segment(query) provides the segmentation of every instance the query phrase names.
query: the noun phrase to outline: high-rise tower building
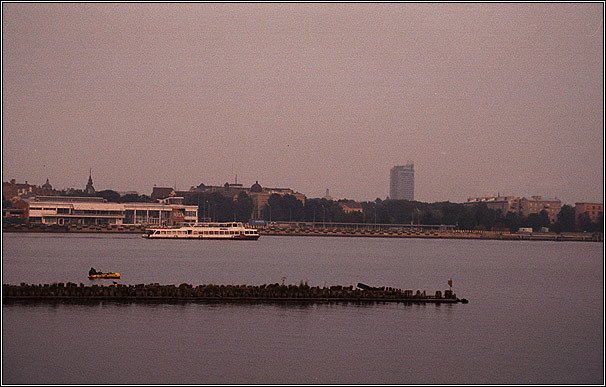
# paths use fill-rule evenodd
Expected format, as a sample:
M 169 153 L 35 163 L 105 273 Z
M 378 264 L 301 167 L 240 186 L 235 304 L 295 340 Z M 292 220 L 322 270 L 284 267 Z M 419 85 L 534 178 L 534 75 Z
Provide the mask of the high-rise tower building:
M 414 201 L 414 163 L 410 163 L 403 166 L 394 166 L 390 171 L 390 191 L 389 195 L 390 199 Z

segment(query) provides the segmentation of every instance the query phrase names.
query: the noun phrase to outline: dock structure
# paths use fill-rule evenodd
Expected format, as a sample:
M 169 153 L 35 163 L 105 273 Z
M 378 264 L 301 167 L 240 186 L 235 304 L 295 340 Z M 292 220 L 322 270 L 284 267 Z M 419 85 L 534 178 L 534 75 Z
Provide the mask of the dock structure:
M 372 287 L 359 283 L 357 288 L 350 286 L 313 287 L 306 284 L 294 285 L 273 284 L 255 285 L 216 285 L 212 284 L 195 286 L 185 283 L 178 285 L 143 284 L 133 285 L 114 284 L 108 285 L 88 285 L 69 283 L 37 284 L 39 285 L 22 283 L 18 285 L 3 284 L 3 302 L 32 302 L 47 301 L 51 302 L 90 301 L 155 302 L 216 302 L 221 303 L 238 302 L 245 303 L 268 302 L 305 302 L 312 303 L 335 302 L 352 302 L 363 303 L 386 302 L 409 303 L 467 303 L 467 299 L 459 299 L 451 290 L 439 291 L 429 295 L 425 292 L 399 289 L 388 287 Z

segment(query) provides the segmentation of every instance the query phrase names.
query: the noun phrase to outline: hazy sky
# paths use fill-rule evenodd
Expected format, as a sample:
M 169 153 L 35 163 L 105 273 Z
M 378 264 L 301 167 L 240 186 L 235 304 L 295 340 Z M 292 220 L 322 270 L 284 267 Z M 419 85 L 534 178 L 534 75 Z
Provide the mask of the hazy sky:
M 323 197 L 328 187 L 332 197 L 371 200 L 388 196 L 390 167 L 413 161 L 416 166 L 415 200 L 464 202 L 469 196 L 502 194 L 557 196 L 566 203 L 603 200 L 604 132 L 604 7 L 602 3 L 401 4 L 152 4 L 85 4 L 3 3 L 3 182 L 12 178 L 40 185 L 48 178 L 55 188 L 84 188 L 91 168 L 96 189 L 134 190 L 150 195 L 153 185 L 185 188 L 202 183 L 217 185 L 233 181 L 275 187 L 290 187 L 310 197 Z

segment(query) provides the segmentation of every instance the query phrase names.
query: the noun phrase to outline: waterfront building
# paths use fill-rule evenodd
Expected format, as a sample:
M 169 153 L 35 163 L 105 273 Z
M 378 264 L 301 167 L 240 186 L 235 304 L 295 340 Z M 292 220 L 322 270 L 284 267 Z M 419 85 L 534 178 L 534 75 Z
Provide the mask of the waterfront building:
M 193 223 L 197 222 L 198 210 L 197 206 L 184 205 L 176 202 L 166 203 L 116 203 L 108 202 L 102 197 L 73 197 L 51 196 L 39 196 L 19 202 L 16 207 L 23 208 L 29 223 L 38 224 L 79 225 L 140 225 L 144 226 L 159 225 L 179 225 L 185 223 Z
M 178 225 L 188 223 L 196 223 L 198 220 L 198 207 L 195 205 L 183 205 L 183 198 L 169 198 L 174 200 L 168 200 L 156 203 L 124 203 L 124 224 L 129 224 L 151 226 L 161 226 Z
M 579 217 L 584 214 L 586 214 L 592 223 L 597 223 L 599 219 L 603 216 L 603 203 L 579 202 L 581 203 L 575 203 L 575 219 L 578 224 Z
M 175 195 L 175 191 L 173 188 L 169 187 L 158 187 L 154 186 L 150 197 L 154 200 L 164 199 L 172 195 Z
M 363 211 L 362 204 L 352 200 L 341 200 L 343 201 L 339 201 L 339 205 L 345 214 L 346 213 L 355 213 L 353 212 L 362 213 Z
M 390 172 L 390 188 L 389 199 L 402 200 L 414 201 L 414 164 L 410 163 L 402 166 L 394 166 Z
M 467 199 L 466 205 L 474 205 L 482 203 L 486 205 L 489 209 L 495 210 L 499 212 L 504 216 L 509 212 L 515 213 L 527 218 L 530 214 L 537 214 L 544 210 L 547 212 L 550 222 L 555 222 L 561 209 L 561 201 L 556 198 L 545 198 L 541 196 L 531 196 L 531 198 L 511 196 L 502 196 L 499 195 L 495 196 L 475 197 Z
M 108 203 L 104 198 L 98 197 L 73 197 L 51 196 L 38 196 L 26 200 L 22 203 L 26 211 L 26 216 L 30 224 L 87 225 L 123 224 L 124 210 L 123 205 L 116 203 Z
M 544 210 L 546 211 L 550 222 L 553 223 L 557 220 L 557 216 L 561 209 L 561 201 L 556 198 L 545 198 L 541 196 L 532 196 L 529 198 L 524 198 L 520 199 L 519 210 L 519 214 L 525 218 L 531 214 L 537 214 Z
M 520 198 L 513 196 L 502 196 L 498 195 L 496 196 L 475 197 L 467 199 L 466 205 L 473 205 L 482 203 L 486 205 L 487 208 L 495 210 L 499 212 L 504 216 L 509 212 L 518 213 L 520 206 Z
M 36 186 L 28 184 L 28 182 L 22 183 L 17 183 L 15 179 L 12 179 L 8 182 L 3 182 L 3 198 L 6 200 L 10 200 L 15 198 L 28 197 L 33 195 L 36 188 Z
M 45 183 L 40 186 L 32 185 L 28 184 L 28 182 L 22 183 L 17 183 L 14 178 L 7 182 L 3 182 L 3 200 L 17 200 L 23 198 L 38 196 L 46 196 L 55 194 L 56 192 L 50 183 L 48 177 Z

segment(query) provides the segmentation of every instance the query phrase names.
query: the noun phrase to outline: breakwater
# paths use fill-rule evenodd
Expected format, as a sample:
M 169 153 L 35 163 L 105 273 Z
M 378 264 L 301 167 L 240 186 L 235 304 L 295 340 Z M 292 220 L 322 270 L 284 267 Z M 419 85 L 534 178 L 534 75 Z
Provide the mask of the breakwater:
M 190 284 L 171 285 L 149 284 L 127 285 L 120 284 L 100 285 L 95 284 L 91 285 L 69 283 L 37 284 L 23 284 L 17 285 L 3 284 L 3 302 L 36 302 L 40 301 L 61 302 L 74 302 L 101 301 L 148 302 L 240 302 L 248 303 L 263 302 L 309 302 L 313 303 L 330 302 L 355 302 L 362 303 L 385 302 L 418 303 L 467 303 L 467 299 L 459 299 L 451 290 L 439 291 L 429 295 L 424 291 L 405 290 L 388 287 L 371 287 L 361 284 L 356 288 L 349 286 L 314 287 L 306 284 L 294 285 L 273 284 L 255 285 L 216 285 L 212 284 L 195 286 Z
M 522 233 L 503 231 L 465 230 L 448 230 L 413 228 L 365 228 L 361 227 L 305 228 L 270 227 L 259 229 L 259 235 L 288 236 L 319 236 L 342 237 L 370 237 L 403 238 L 448 239 L 465 239 L 527 241 L 568 241 L 603 242 L 603 233 L 564 233 L 544 232 Z
M 362 226 L 358 227 L 354 224 L 350 227 L 331 227 L 317 228 L 295 227 L 258 227 L 259 235 L 283 236 L 372 237 L 444 239 L 469 239 L 535 241 L 570 241 L 603 242 L 603 233 L 577 233 L 569 232 L 560 234 L 551 232 L 543 233 L 538 232 L 530 233 L 519 233 L 503 231 L 465 230 L 448 230 L 413 228 L 371 228 Z M 12 232 L 35 233 L 39 232 L 56 233 L 105 233 L 146 234 L 146 227 L 141 225 L 56 225 L 34 224 L 5 224 L 2 232 Z

